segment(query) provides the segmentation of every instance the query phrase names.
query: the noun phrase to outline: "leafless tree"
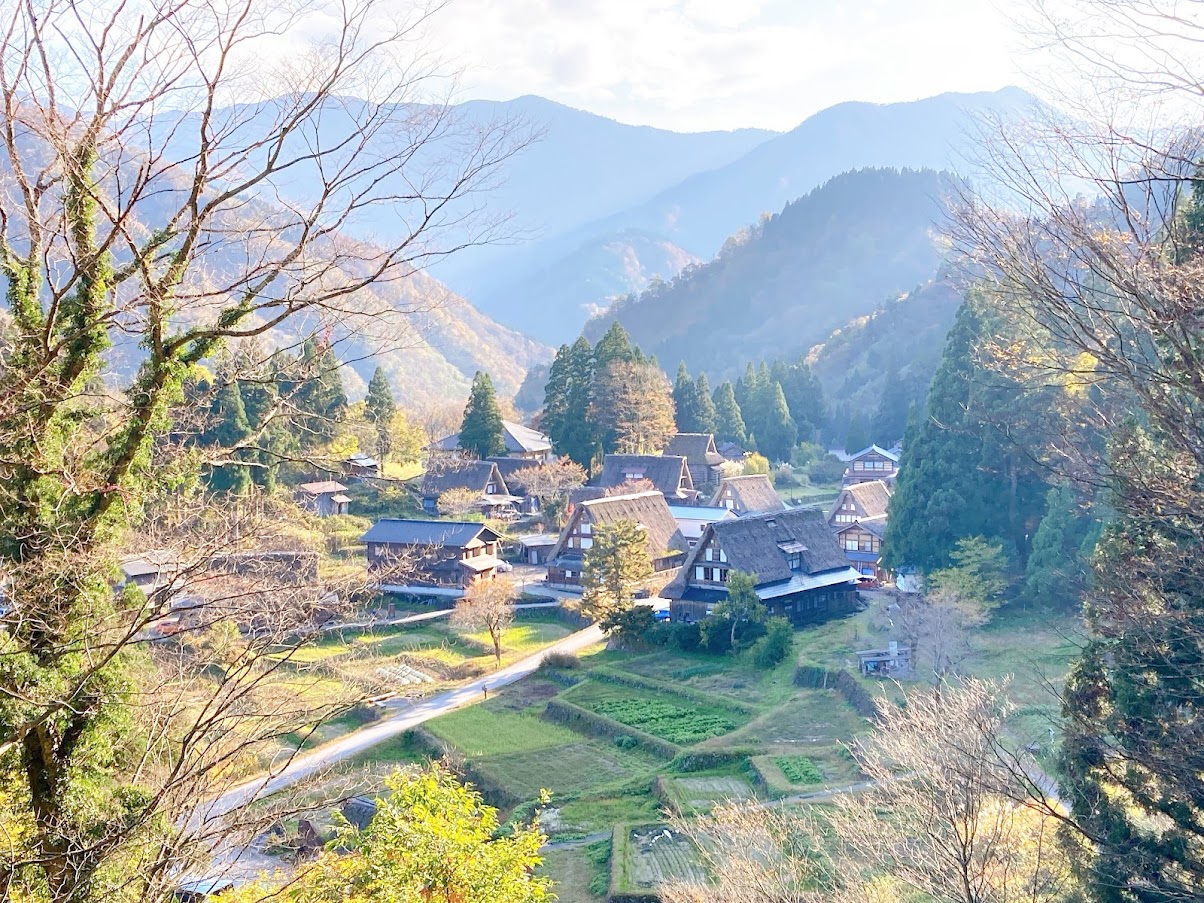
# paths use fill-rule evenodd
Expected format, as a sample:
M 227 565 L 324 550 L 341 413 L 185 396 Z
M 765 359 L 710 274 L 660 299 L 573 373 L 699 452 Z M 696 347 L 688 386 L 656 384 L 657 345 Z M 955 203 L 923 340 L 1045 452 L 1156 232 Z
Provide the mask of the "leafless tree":
M 10 841 L 0 853 L 0 890 L 17 897 L 63 901 L 159 899 L 217 825 L 191 816 L 200 803 L 253 768 L 286 730 L 343 703 L 273 690 L 271 646 L 313 623 L 314 613 L 353 598 L 347 587 L 287 584 L 274 573 L 212 575 L 212 554 L 265 531 L 262 514 L 243 504 L 210 515 L 194 480 L 205 455 L 171 437 L 170 415 L 193 368 L 232 341 L 263 335 L 286 346 L 309 334 L 387 336 L 431 307 L 418 268 L 446 253 L 497 234 L 475 195 L 520 142 L 508 125 L 468 130 L 436 96 L 436 68 L 417 43 L 429 8 L 399 14 L 374 0 L 353 0 L 330 7 L 256 0 L 29 0 L 0 11 L 0 266 L 7 284 L 8 315 L 0 346 L 0 560 L 8 588 L 0 664 L 0 764 L 9 793 L 4 819 Z M 120 552 L 158 548 L 138 538 L 174 534 L 172 555 L 187 564 L 148 594 L 113 590 Z M 174 653 L 148 652 L 140 641 L 190 598 L 188 620 Z M 240 808 L 219 830 L 258 820 L 262 812 Z M 394 223 L 389 233 L 364 240 L 368 221 Z
M 438 512 L 447 516 L 463 516 L 470 513 L 479 513 L 484 499 L 482 494 L 466 487 L 456 487 L 439 494 L 437 501 Z
M 461 600 L 457 602 L 451 616 L 451 622 L 454 627 L 470 630 L 487 630 L 493 644 L 496 664 L 500 668 L 502 650 L 501 641 L 503 635 L 512 623 L 515 615 L 514 604 L 519 595 L 519 590 L 514 581 L 507 577 L 498 577 L 488 581 L 479 581 L 472 586 Z
M 677 882 L 665 891 L 670 903 L 718 900 L 734 903 L 882 903 L 889 900 L 930 899 L 964 903 L 1050 903 L 1069 899 L 1074 883 L 1063 851 L 1055 841 L 1055 829 L 1064 822 L 1038 768 L 1009 742 L 1003 724 L 1009 711 L 1004 686 L 970 681 L 961 686 L 910 693 L 905 707 L 884 702 L 874 733 L 852 749 L 868 780 L 856 789 L 836 794 L 832 806 L 793 809 L 749 801 L 728 803 L 699 820 L 679 820 L 676 827 L 692 838 L 709 873 L 705 881 Z
M 986 623 L 988 616 L 982 607 L 966 601 L 950 590 L 937 590 L 922 596 L 912 595 L 901 598 L 898 609 L 892 616 L 892 620 L 913 651 L 915 663 L 927 665 L 938 686 L 951 676 L 970 653 L 969 631 Z

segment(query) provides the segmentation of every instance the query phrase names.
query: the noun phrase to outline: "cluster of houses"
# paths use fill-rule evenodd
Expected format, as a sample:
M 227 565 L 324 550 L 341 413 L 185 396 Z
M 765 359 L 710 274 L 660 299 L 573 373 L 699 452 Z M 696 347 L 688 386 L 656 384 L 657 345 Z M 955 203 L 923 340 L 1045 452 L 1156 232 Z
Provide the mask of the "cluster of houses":
M 732 569 L 755 574 L 757 594 L 772 612 L 802 626 L 848 612 L 855 607 L 858 587 L 887 579 L 880 565 L 880 544 L 899 460 L 898 452 L 873 446 L 849 457 L 842 490 L 830 510 L 786 506 L 767 475 L 725 475 L 727 460 L 708 434 L 678 434 L 660 455 L 607 455 L 593 481 L 570 494 L 567 520 L 558 534 L 532 534 L 519 538 L 523 562 L 547 567 L 547 585 L 573 591 L 581 588 L 585 557 L 598 530 L 622 520 L 642 525 L 661 598 L 669 599 L 672 618 L 688 621 L 703 618 L 725 597 L 728 576 Z M 363 535 L 370 567 L 383 573 L 401 561 L 408 564 L 402 587 L 418 594 L 458 596 L 479 580 L 489 580 L 508 567 L 499 554 L 500 535 L 484 524 L 437 520 L 384 520 Z M 456 488 L 478 494 L 480 511 L 497 517 L 536 511 L 539 503 L 513 477 L 522 470 L 551 460 L 551 445 L 543 435 L 515 424 L 506 424 L 507 455 L 478 461 L 450 455 L 422 481 L 423 506 L 434 513 L 440 497 Z M 435 444 L 439 451 L 454 453 L 459 437 L 451 436 Z

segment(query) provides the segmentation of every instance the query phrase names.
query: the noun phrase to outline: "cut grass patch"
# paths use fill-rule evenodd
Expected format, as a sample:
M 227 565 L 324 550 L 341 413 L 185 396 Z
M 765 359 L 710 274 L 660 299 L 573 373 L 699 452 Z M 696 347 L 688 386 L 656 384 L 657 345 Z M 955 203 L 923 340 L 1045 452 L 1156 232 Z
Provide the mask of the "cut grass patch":
M 436 719 L 426 725 L 430 731 L 468 756 L 475 759 L 495 755 L 508 755 L 559 746 L 571 746 L 581 741 L 579 735 L 561 726 L 540 720 L 532 715 L 491 710 L 478 706 L 469 706 Z
M 712 775 L 708 776 L 666 777 L 661 778 L 664 793 L 677 811 L 686 814 L 708 811 L 716 805 L 721 803 L 753 799 L 755 794 L 752 786 L 744 777 L 736 775 Z
M 557 800 L 611 790 L 627 789 L 646 792 L 652 780 L 654 763 L 613 746 L 607 747 L 603 741 L 587 742 L 574 735 L 576 742 L 568 745 L 529 750 L 479 758 L 472 761 L 473 769 L 482 772 L 516 799 L 536 800 L 541 790 L 549 790 L 555 806 Z

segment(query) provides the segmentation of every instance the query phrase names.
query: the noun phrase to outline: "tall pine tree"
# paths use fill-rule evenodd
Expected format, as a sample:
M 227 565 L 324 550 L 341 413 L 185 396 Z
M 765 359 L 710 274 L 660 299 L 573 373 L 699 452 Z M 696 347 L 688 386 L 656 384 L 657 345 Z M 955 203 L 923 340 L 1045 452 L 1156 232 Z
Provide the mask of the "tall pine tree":
M 388 379 L 382 367 L 377 366 L 369 383 L 365 400 L 365 418 L 375 426 L 377 434 L 377 456 L 383 464 L 391 452 L 392 422 L 397 409 Z
M 719 385 L 714 394 L 714 403 L 716 422 L 716 440 L 723 442 L 733 442 L 743 446 L 747 441 L 747 431 L 740 407 L 737 402 L 733 384 L 728 380 Z
M 311 450 L 327 444 L 333 439 L 337 424 L 346 413 L 347 399 L 343 386 L 339 363 L 328 342 L 311 338 L 303 343 L 299 364 L 302 376 L 299 380 L 287 379 L 288 391 L 298 415 L 295 421 L 299 431 L 299 444 L 303 450 Z
M 502 454 L 506 451 L 504 428 L 493 385 L 488 373 L 478 371 L 475 375 L 463 418 L 459 438 L 459 445 L 462 450 L 480 459 Z
M 762 404 L 762 419 L 756 426 L 757 450 L 772 461 L 789 461 L 798 440 L 797 429 L 788 408 L 782 388 L 778 383 L 772 382 L 768 387 L 758 390 L 766 397 Z
M 564 394 L 563 411 L 558 438 L 555 442 L 556 451 L 588 469 L 600 451 L 600 440 L 597 429 L 590 417 L 594 378 L 594 350 L 583 336 L 568 348 L 564 364 Z
M 250 487 L 251 479 L 246 465 L 238 462 L 245 453 L 236 447 L 250 437 L 252 431 L 247 419 L 239 388 L 236 382 L 227 382 L 218 390 L 210 407 L 211 425 L 201 437 L 201 443 L 217 451 L 226 450 L 228 462 L 212 466 L 208 473 L 208 482 L 212 490 L 237 494 L 245 493 Z
M 708 381 L 705 373 L 701 373 L 696 381 L 695 388 L 698 407 L 695 432 L 712 434 L 716 432 L 717 426 L 717 415 Z
M 702 408 L 697 386 L 691 377 L 683 360 L 679 365 L 672 393 L 676 414 L 677 427 L 680 432 L 687 433 L 711 432 L 703 429 L 701 424 Z
M 931 385 L 926 416 L 908 430 L 883 545 L 883 560 L 887 567 L 916 566 L 926 572 L 948 566 L 957 540 L 975 536 L 1003 539 L 1022 563 L 1027 558 L 1028 542 L 1040 518 L 1047 488 L 1037 467 L 1025 466 L 1026 457 L 1002 436 L 1011 407 L 1025 403 L 1021 389 L 976 364 L 976 350 L 986 346 L 986 339 L 997 327 L 985 325 L 986 301 L 971 295 L 963 304 L 948 337 L 942 363 Z

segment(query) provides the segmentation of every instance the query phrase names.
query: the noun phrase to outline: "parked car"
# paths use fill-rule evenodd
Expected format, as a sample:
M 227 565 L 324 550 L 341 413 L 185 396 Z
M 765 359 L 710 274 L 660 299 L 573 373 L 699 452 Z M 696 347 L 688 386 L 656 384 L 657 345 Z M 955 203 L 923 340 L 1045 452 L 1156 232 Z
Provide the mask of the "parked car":
M 514 567 L 511 563 L 504 561 L 500 561 L 497 567 L 497 571 L 501 573 L 508 573 L 513 571 Z

